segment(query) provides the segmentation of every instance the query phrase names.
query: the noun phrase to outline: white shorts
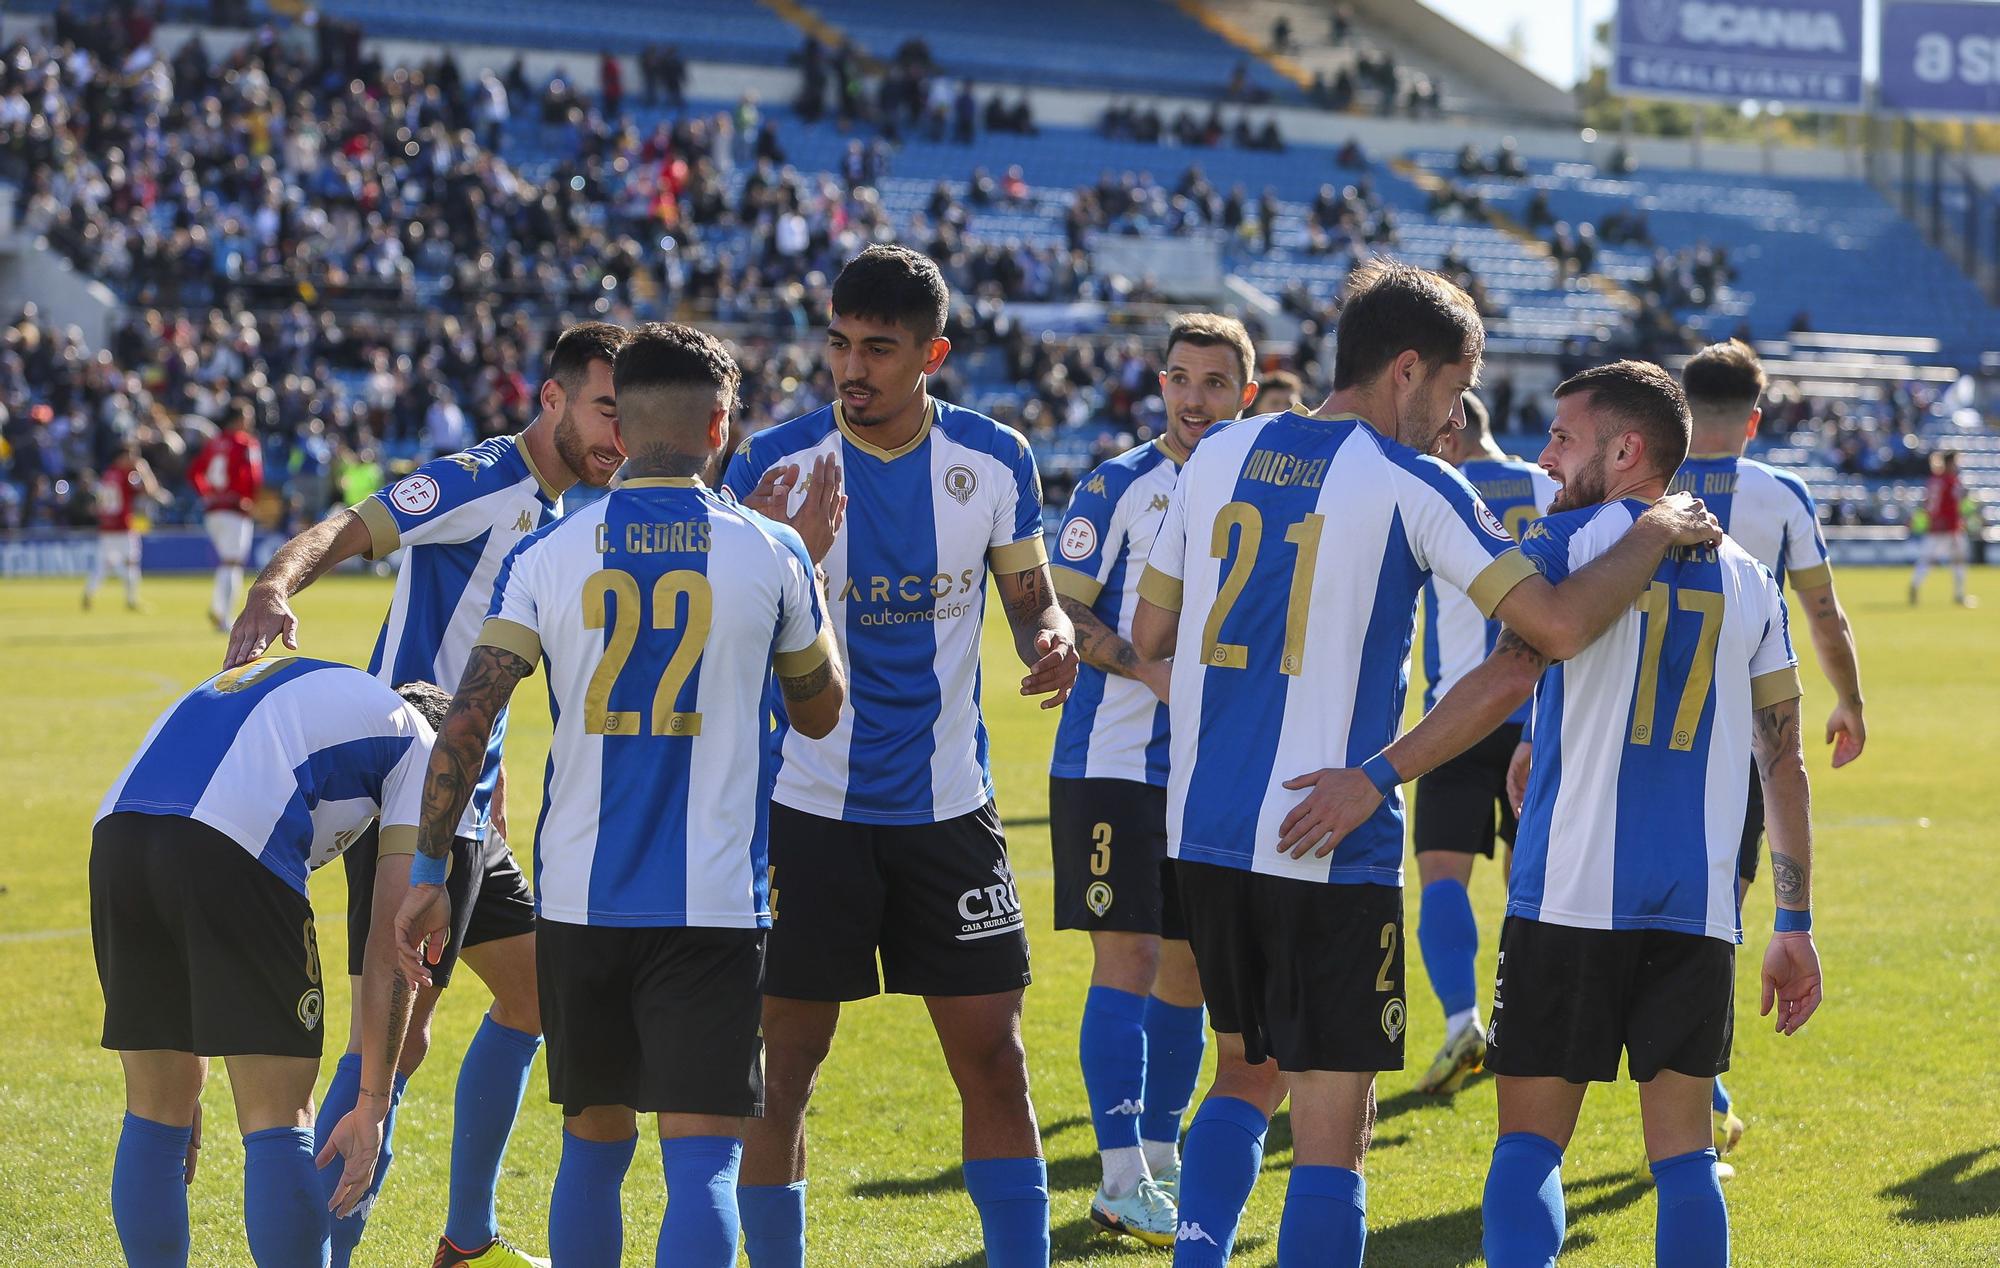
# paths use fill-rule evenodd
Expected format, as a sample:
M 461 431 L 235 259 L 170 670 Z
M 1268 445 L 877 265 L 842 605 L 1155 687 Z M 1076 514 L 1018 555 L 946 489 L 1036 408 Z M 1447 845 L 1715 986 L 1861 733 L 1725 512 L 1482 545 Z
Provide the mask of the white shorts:
M 1932 563 L 1958 564 L 1964 562 L 1966 555 L 1966 537 L 1960 529 L 1927 533 L 1922 548 L 1923 558 Z
M 240 566 L 248 561 L 252 547 L 254 526 L 250 517 L 240 512 L 225 510 L 211 510 L 204 515 L 204 528 L 222 564 Z
M 130 530 L 115 531 L 100 531 L 98 538 L 100 565 L 105 572 L 121 571 L 139 564 L 141 550 L 138 533 Z

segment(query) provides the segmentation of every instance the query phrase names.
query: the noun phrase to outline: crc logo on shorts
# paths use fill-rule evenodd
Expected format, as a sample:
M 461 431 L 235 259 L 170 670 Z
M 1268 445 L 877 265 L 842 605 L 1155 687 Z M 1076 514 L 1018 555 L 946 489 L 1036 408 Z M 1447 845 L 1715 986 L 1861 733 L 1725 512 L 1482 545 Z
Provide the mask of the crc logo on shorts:
M 963 506 L 968 503 L 976 488 L 976 477 L 972 469 L 964 465 L 954 465 L 945 472 L 943 478 L 943 486 L 947 494 Z
M 1064 558 L 1074 561 L 1080 561 L 1087 558 L 1096 550 L 1098 539 L 1097 531 L 1093 523 L 1082 515 L 1067 521 L 1058 540 L 1060 552 Z
M 390 499 L 396 507 L 407 514 L 418 515 L 428 513 L 438 504 L 440 494 L 439 485 L 434 478 L 421 474 L 412 475 L 397 483 L 391 490 Z
M 1021 906 L 1008 862 L 1004 858 L 992 864 L 997 883 L 966 890 L 957 900 L 957 912 L 962 923 L 956 938 L 961 941 L 970 941 L 1014 932 L 1022 926 Z
M 296 1010 L 299 1021 L 306 1030 L 311 1031 L 317 1028 L 323 1013 L 323 997 L 320 989 L 314 988 L 304 993 L 299 999 Z
M 1402 1034 L 1406 1024 L 1406 1004 L 1401 998 L 1393 998 L 1384 1005 L 1381 1016 L 1381 1027 L 1386 1037 L 1393 1042 Z
M 1113 902 L 1113 888 L 1103 881 L 1095 881 L 1086 889 L 1085 904 L 1093 914 L 1102 918 L 1110 908 Z
M 1511 543 L 1513 539 L 1501 521 L 1483 501 L 1475 501 L 1476 514 L 1481 527 L 1492 536 Z

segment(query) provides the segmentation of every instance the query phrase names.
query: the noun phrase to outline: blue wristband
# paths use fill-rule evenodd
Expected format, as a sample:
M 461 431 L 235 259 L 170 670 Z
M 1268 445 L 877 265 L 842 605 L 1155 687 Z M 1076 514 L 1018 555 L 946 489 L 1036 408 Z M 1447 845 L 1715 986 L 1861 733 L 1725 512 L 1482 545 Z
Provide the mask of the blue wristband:
M 1403 781 L 1384 751 L 1378 753 L 1364 762 L 1360 768 L 1383 798 L 1389 798 L 1400 786 Z
M 1812 917 L 1809 909 L 1804 911 L 1778 908 L 1775 914 L 1774 931 L 1779 933 L 1810 932 L 1812 927 Z
M 442 885 L 446 881 L 449 864 L 449 856 L 433 857 L 419 851 L 412 859 L 409 878 L 411 885 Z

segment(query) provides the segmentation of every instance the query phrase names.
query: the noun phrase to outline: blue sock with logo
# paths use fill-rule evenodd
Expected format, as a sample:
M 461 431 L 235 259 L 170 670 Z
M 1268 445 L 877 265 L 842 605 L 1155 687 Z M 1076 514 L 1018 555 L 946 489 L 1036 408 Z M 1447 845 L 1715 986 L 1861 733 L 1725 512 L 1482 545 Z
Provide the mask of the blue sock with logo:
M 129 1268 L 186 1268 L 191 1251 L 185 1165 L 193 1128 L 167 1125 L 126 1112 L 117 1146 L 111 1185 L 111 1208 L 117 1234 Z
M 244 1219 L 251 1255 L 258 1268 L 291 1268 L 328 1262 L 331 1225 L 314 1163 L 313 1132 L 306 1127 L 268 1129 L 244 1135 Z
M 745 1249 L 752 1268 L 804 1268 L 806 1249 L 806 1180 L 801 1180 L 787 1185 L 739 1186 L 737 1196 Z
M 1038 1157 L 967 1160 L 962 1167 L 967 1192 L 980 1214 L 987 1268 L 1047 1268 L 1050 1258 L 1050 1208 L 1045 1160 Z
M 1244 1206 L 1255 1184 L 1262 1158 L 1268 1120 L 1254 1105 L 1237 1098 L 1211 1095 L 1204 1100 L 1188 1129 L 1184 1145 L 1178 1225 L 1173 1262 L 1176 1268 L 1219 1268 L 1227 1262 Z
M 1515 1132 L 1500 1136 L 1494 1150 L 1483 1195 L 1483 1249 L 1490 1268 L 1548 1268 L 1554 1264 L 1564 1239 L 1566 1216 L 1561 1185 L 1562 1149 L 1551 1140 L 1533 1133 Z
M 1712 1089 L 1712 1109 L 1714 1113 L 1727 1115 L 1732 1107 L 1732 1099 L 1719 1076 L 1714 1079 Z
M 530 1068 L 541 1046 L 542 1038 L 497 1023 L 489 1013 L 483 1020 L 463 1059 L 456 1087 L 448 1208 L 444 1235 L 460 1249 L 478 1249 L 490 1243 L 498 1233 L 495 1195 L 501 1165 L 528 1081 Z
M 1364 1179 L 1356 1170 L 1322 1165 L 1293 1166 L 1281 1219 L 1277 1260 L 1280 1268 L 1361 1268 L 1366 1239 L 1366 1192 Z
M 408 1083 L 408 1076 L 399 1072 L 393 1077 L 391 1101 L 383 1122 L 383 1137 L 373 1176 L 363 1199 L 347 1217 L 331 1220 L 332 1268 L 348 1268 L 393 1158 L 393 1134 L 399 1105 Z M 344 1159 L 338 1157 L 318 1170 L 323 1202 L 331 1200 L 344 1168 Z M 323 1106 L 315 1130 L 315 1155 L 324 1148 L 327 1138 L 340 1119 L 329 1116 Z M 341 1061 L 342 1068 L 352 1059 L 355 1073 L 347 1092 L 350 1108 L 358 1099 L 360 1056 L 348 1053 Z M 341 1081 L 342 1070 L 337 1067 L 335 1082 Z
M 1657 1191 L 1656 1262 L 1661 1268 L 1724 1268 L 1728 1264 L 1730 1240 L 1727 1211 L 1717 1171 L 1717 1152 L 1711 1147 L 1651 1163 Z
M 1430 883 L 1422 889 L 1418 935 L 1425 970 L 1447 1018 L 1476 1008 L 1475 965 L 1478 941 L 1477 924 L 1465 884 L 1447 877 Z
M 1089 987 L 1080 1027 L 1079 1054 L 1098 1149 L 1139 1148 L 1139 1126 L 1148 1055 L 1144 1025 L 1145 997 L 1107 986 Z
M 1201 1005 L 1176 1006 L 1149 995 L 1145 1003 L 1146 1063 L 1140 1134 L 1150 1168 L 1157 1174 L 1171 1164 L 1176 1152 L 1182 1123 L 1200 1071 L 1206 1039 L 1205 1012 Z
M 637 1135 L 621 1141 L 601 1142 L 586 1140 L 565 1130 L 558 1170 L 551 1197 L 548 1220 L 549 1247 L 552 1260 L 568 1268 L 620 1268 L 623 1245 L 621 1188 L 636 1149 Z
M 656 1264 L 690 1268 L 735 1268 L 740 1231 L 736 1184 L 743 1146 L 739 1138 L 719 1136 L 692 1136 L 661 1140 L 661 1154 L 668 1198 L 656 1247 Z

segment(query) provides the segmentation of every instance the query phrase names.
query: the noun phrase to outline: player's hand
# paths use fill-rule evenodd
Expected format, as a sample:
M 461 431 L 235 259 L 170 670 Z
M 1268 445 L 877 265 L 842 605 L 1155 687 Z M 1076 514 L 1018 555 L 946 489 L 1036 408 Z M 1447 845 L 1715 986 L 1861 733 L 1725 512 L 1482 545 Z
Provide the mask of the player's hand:
M 1706 508 L 1703 502 L 1690 493 L 1682 491 L 1661 498 L 1650 507 L 1642 518 L 1648 518 L 1668 529 L 1676 546 L 1693 546 L 1719 543 L 1723 535 L 1719 522 Z
M 326 1208 L 337 1218 L 343 1218 L 352 1213 L 366 1195 L 375 1171 L 384 1135 L 383 1122 L 388 1103 L 386 1096 L 371 1096 L 364 1093 L 355 1107 L 342 1117 L 314 1161 L 320 1169 L 330 1165 L 336 1155 L 343 1159 L 342 1174 Z
M 1311 849 L 1316 858 L 1325 858 L 1347 835 L 1371 817 L 1384 798 L 1360 768 L 1327 768 L 1286 781 L 1282 787 L 1293 790 L 1309 789 L 1313 790 L 1286 815 L 1281 824 L 1277 850 L 1299 860 Z
M 505 792 L 506 784 L 505 768 L 503 764 L 496 771 L 496 780 L 489 804 L 488 811 L 489 830 L 496 834 L 503 843 L 510 839 L 507 827 Z
M 1866 742 L 1866 730 L 1861 708 L 1838 702 L 1829 716 L 1826 726 L 1826 743 L 1833 745 L 1832 766 L 1837 769 L 1860 757 Z
M 1172 668 L 1172 660 L 1146 661 L 1141 660 L 1133 669 L 1133 677 L 1144 685 L 1163 703 L 1168 703 Z
M 1820 963 L 1810 932 L 1774 933 L 1767 948 L 1762 968 L 1762 1003 L 1760 1015 L 1769 1016 L 1777 1004 L 1776 1032 L 1789 1036 L 1797 1032 L 1815 1012 L 1823 995 Z
M 253 661 L 266 652 L 274 640 L 281 639 L 288 650 L 298 650 L 297 619 L 286 598 L 261 585 L 253 585 L 248 592 L 244 608 L 232 625 L 223 668 L 228 669 Z
M 191 1187 L 195 1179 L 202 1136 L 202 1109 L 198 1100 L 195 1105 L 191 1128 L 190 1140 L 185 1154 L 184 1169 L 184 1187 Z
M 785 523 L 798 532 L 815 564 L 821 561 L 830 550 L 844 519 L 847 498 L 841 491 L 841 473 L 838 461 L 829 453 L 816 458 L 811 473 L 803 477 L 796 463 L 770 468 L 740 504 L 758 513 Z M 796 513 L 790 509 L 792 495 L 803 485 L 804 496 Z
M 396 915 L 395 932 L 399 971 L 414 986 L 433 986 L 430 968 L 440 962 L 449 936 L 450 900 L 442 885 L 418 885 L 412 884 Z
M 1041 709 L 1059 708 L 1067 699 L 1076 679 L 1080 663 L 1075 647 L 1069 638 L 1056 631 L 1042 630 L 1037 633 L 1034 646 L 1039 658 L 1029 668 L 1029 672 L 1021 681 L 1020 691 L 1023 696 L 1051 694 L 1041 702 Z
M 1529 741 L 1519 743 L 1510 760 L 1506 778 L 1506 795 L 1518 819 L 1524 805 L 1526 789 L 1531 771 L 1532 745 Z

